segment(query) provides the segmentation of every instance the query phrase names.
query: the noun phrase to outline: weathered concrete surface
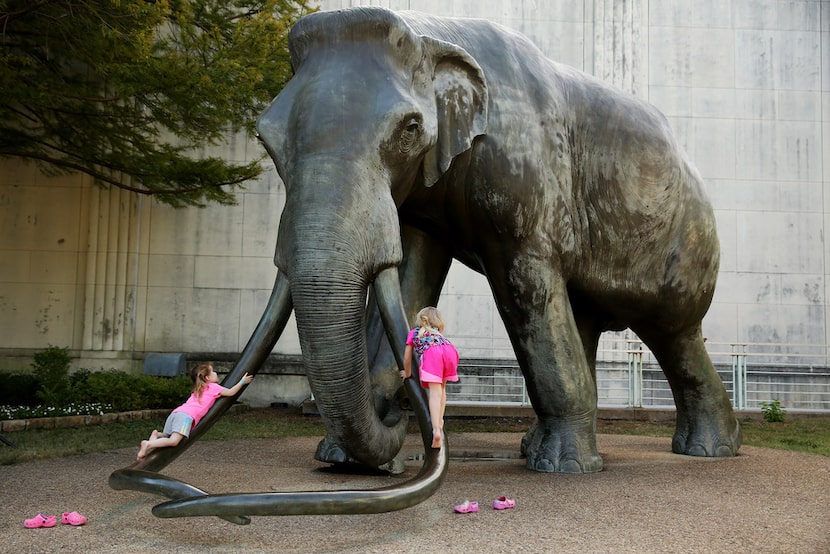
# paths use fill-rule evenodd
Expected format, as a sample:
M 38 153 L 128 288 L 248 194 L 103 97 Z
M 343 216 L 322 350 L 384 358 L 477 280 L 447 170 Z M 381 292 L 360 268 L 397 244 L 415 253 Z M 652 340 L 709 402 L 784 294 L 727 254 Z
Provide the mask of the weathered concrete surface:
M 743 446 L 738 457 L 726 459 L 701 459 L 670 454 L 670 439 L 599 434 L 598 445 L 605 462 L 604 472 L 587 475 L 542 474 L 526 470 L 518 454 L 521 433 L 454 433 L 449 429 L 451 451 L 483 459 L 453 459 L 444 485 L 426 502 L 404 511 L 375 515 L 254 518 L 249 526 L 236 526 L 216 518 L 156 519 L 149 511 L 160 499 L 144 493 L 111 490 L 107 485 L 108 473 L 129 463 L 136 449 L 122 449 L 91 455 L 0 467 L 0 552 L 21 553 L 64 551 L 97 553 L 168 552 L 366 552 L 391 553 L 464 552 L 830 552 L 829 458 Z M 330 472 L 312 458 L 317 438 L 288 438 L 199 443 L 168 468 L 170 474 L 213 492 L 380 487 L 411 476 L 420 468 L 417 461 L 408 462 L 406 474 L 398 477 L 346 475 Z M 90 518 L 87 526 L 29 530 L 23 527 L 23 520 L 40 512 L 59 515 L 64 511 L 78 511 Z M 453 514 L 452 506 L 467 498 L 481 503 L 479 514 Z M 504 494 L 517 500 L 516 509 L 499 512 L 489 507 L 493 499 Z M 406 452 L 418 454 L 418 438 L 410 435 Z

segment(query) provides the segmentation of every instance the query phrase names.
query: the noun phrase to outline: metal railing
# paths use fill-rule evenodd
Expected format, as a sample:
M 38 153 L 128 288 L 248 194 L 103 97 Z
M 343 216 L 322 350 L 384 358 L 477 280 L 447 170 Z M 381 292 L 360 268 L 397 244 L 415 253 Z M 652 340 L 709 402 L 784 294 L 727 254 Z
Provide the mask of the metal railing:
M 754 343 L 728 343 L 706 342 L 707 349 L 730 397 L 733 407 L 738 410 L 761 410 L 762 403 L 778 400 L 785 409 L 809 412 L 830 413 L 830 368 L 827 364 L 827 346 Z M 639 339 L 603 339 L 598 352 L 597 377 L 598 403 L 600 407 L 675 408 L 670 387 L 653 355 Z M 523 377 L 516 360 L 472 359 L 463 353 L 459 372 L 462 382 L 448 386 L 448 404 L 480 404 L 519 406 L 530 406 Z

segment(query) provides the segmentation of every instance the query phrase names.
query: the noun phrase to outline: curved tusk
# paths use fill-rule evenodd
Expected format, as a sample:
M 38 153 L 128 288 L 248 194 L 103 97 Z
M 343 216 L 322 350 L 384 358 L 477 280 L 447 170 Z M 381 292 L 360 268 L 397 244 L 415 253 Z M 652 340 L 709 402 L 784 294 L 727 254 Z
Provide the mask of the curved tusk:
M 287 492 L 207 495 L 169 501 L 156 505 L 151 512 L 158 517 L 219 516 L 331 515 L 380 513 L 408 508 L 425 500 L 435 492 L 445 477 L 448 466 L 448 444 L 443 436 L 442 446 L 440 450 L 428 447 L 424 465 L 417 476 L 406 482 L 378 489 L 364 490 Z
M 269 301 L 257 326 L 234 367 L 221 384 L 237 383 L 245 373 L 256 374 L 270 354 L 291 315 L 292 307 L 288 278 L 279 271 Z M 208 430 L 233 404 L 239 395 L 244 391 L 244 387 L 238 394 L 232 397 L 221 397 L 191 432 L 190 437 L 182 440 L 177 446 L 157 449 L 150 452 L 145 458 L 122 470 L 117 470 L 110 479 L 111 483 L 118 471 L 135 470 L 157 471 L 165 467 L 185 451 L 194 441 Z M 138 485 L 132 490 L 145 490 Z
M 229 494 L 210 495 L 194 487 L 155 473 L 128 468 L 112 473 L 109 484 L 114 488 L 127 488 L 160 493 L 176 499 L 154 506 L 153 514 L 159 517 L 217 516 L 239 523 L 245 523 L 247 516 L 353 514 L 379 513 L 407 508 L 418 504 L 433 494 L 443 481 L 448 468 L 449 450 L 446 438 L 442 436 L 442 448 L 431 449 L 431 427 L 426 396 L 415 378 L 405 381 L 405 388 L 419 422 L 426 455 L 423 467 L 413 479 L 392 486 L 369 490 L 324 491 Z M 397 270 L 393 268 L 380 273 L 375 282 L 381 315 L 396 358 L 402 367 L 403 345 L 408 328 L 400 292 Z M 243 365 L 241 359 L 234 372 Z M 193 493 L 185 499 L 181 496 L 188 493 Z M 262 320 L 256 332 L 263 326 Z M 272 301 L 277 290 L 275 285 Z M 254 340 L 253 336 L 246 351 Z
M 209 494 L 196 487 L 166 476 L 153 472 L 125 468 L 114 473 L 110 476 L 109 483 L 114 490 L 132 489 L 138 489 L 144 492 L 154 493 L 173 499 L 188 498 L 196 496 L 205 496 Z M 224 520 L 241 525 L 246 525 L 250 523 L 250 517 L 244 516 L 219 515 Z
M 374 282 L 376 301 L 387 337 L 392 347 L 392 351 L 399 368 L 404 368 L 404 356 L 403 349 L 409 329 L 400 289 L 400 284 L 397 268 L 387 268 L 379 273 Z M 424 389 L 419 384 L 419 369 L 417 359 L 413 355 L 411 364 L 412 372 L 412 377 L 404 383 L 406 391 L 411 403 L 418 422 L 424 444 L 428 453 L 431 449 L 432 433 L 432 424 L 429 414 L 428 399 Z

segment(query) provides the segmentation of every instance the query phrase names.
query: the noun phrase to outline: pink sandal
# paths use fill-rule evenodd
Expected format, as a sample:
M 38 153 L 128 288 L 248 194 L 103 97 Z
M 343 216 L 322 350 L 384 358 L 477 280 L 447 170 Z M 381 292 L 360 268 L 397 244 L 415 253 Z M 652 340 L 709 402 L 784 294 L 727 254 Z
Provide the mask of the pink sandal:
M 454 511 L 458 513 L 474 513 L 479 511 L 479 507 L 477 502 L 473 501 L 465 500 L 462 504 L 454 506 Z
M 75 511 L 69 513 L 63 513 L 62 518 L 62 524 L 68 524 L 74 526 L 80 526 L 86 524 L 88 520 L 87 517 L 84 516 Z
M 32 529 L 37 528 L 45 527 L 46 528 L 54 527 L 57 523 L 56 516 L 52 515 L 48 516 L 44 516 L 43 514 L 38 514 L 32 518 L 24 520 L 24 527 Z
M 515 500 L 513 499 L 506 498 L 506 496 L 501 496 L 493 501 L 493 508 L 497 510 L 501 510 L 513 508 L 515 507 Z

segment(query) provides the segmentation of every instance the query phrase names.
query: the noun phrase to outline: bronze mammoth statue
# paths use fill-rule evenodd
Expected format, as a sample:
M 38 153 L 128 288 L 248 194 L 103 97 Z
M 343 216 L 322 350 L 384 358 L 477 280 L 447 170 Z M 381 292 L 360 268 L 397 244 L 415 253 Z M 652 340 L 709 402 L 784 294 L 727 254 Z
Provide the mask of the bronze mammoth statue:
M 453 258 L 486 276 L 520 364 L 537 420 L 520 445 L 531 470 L 587 474 L 603 468 L 595 443 L 597 345 L 602 331 L 632 328 L 655 354 L 672 388 L 678 415 L 672 451 L 695 456 L 733 456 L 740 448 L 741 434 L 726 392 L 704 348 L 700 325 L 713 297 L 719 260 L 715 221 L 700 178 L 657 109 L 569 67 L 552 62 L 524 37 L 485 20 L 453 19 L 375 8 L 355 8 L 306 16 L 293 27 L 289 40 L 294 77 L 258 121 L 258 133 L 286 186 L 286 205 L 280 219 L 275 261 L 279 269 L 273 295 L 260 324 L 228 380 L 258 371 L 293 308 L 310 385 L 328 430 L 317 457 L 333 462 L 349 460 L 378 467 L 399 452 L 406 432 L 398 373 L 409 318 L 423 305 L 435 305 Z M 183 450 L 179 448 L 112 475 L 112 486 L 158 490 L 174 498 L 193 497 L 156 507 L 157 515 L 245 515 L 286 513 L 274 495 L 223 495 L 219 499 L 168 481 L 154 472 Z M 412 504 L 437 485 L 446 466 L 446 449 L 430 453 L 420 482 L 406 483 L 390 502 L 333 496 L 319 512 L 393 509 Z M 220 404 L 199 427 L 207 427 L 223 408 Z M 424 416 L 413 385 L 410 390 L 422 423 Z

